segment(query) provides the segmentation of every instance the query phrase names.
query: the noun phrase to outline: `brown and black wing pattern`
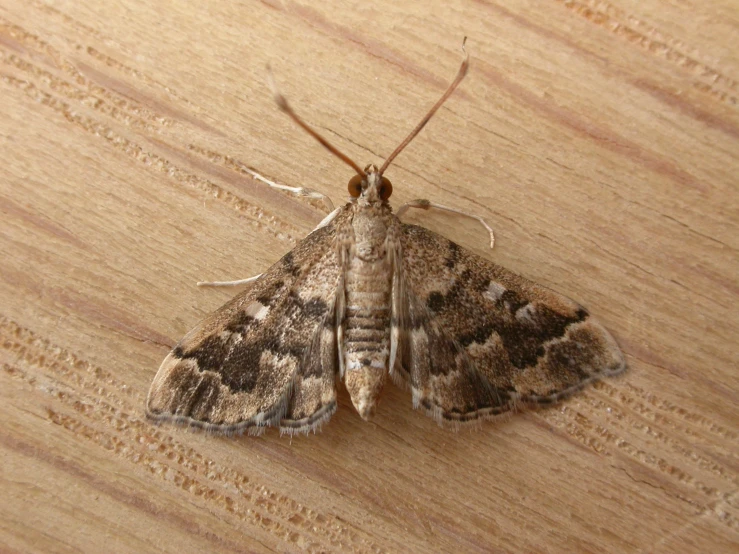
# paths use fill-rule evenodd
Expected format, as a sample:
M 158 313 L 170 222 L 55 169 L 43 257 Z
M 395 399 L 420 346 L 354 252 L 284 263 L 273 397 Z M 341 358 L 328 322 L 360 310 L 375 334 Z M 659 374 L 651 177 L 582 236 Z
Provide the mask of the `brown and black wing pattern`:
M 422 227 L 400 223 L 400 246 L 396 255 L 401 262 L 396 271 L 393 294 L 394 324 L 393 336 L 397 337 L 397 355 L 393 373 L 411 386 L 415 407 L 421 406 L 439 422 L 464 422 L 499 414 L 521 405 L 540 405 L 555 402 L 594 380 L 622 372 L 626 368 L 624 357 L 610 334 L 579 305 L 567 298 L 521 277 L 464 249 L 445 238 Z
M 338 362 L 335 313 L 337 292 L 342 269 L 338 260 L 337 235 L 346 220 L 346 214 L 341 212 L 330 224 L 311 233 L 248 288 L 203 321 L 186 335 L 164 360 L 151 386 L 146 405 L 147 416 L 156 421 L 171 421 L 193 425 L 214 433 L 229 434 L 247 431 L 256 435 L 269 426 L 278 426 L 286 433 L 306 433 L 328 420 L 336 408 L 336 377 Z

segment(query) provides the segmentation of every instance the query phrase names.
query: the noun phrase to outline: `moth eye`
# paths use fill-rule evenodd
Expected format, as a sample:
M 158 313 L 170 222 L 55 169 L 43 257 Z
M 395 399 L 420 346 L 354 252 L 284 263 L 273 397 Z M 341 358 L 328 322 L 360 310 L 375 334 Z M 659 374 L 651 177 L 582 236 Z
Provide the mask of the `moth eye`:
M 390 181 L 386 178 L 382 176 L 381 181 L 378 189 L 379 195 L 382 200 L 388 200 L 392 193 L 392 185 Z
M 362 189 L 362 184 L 363 176 L 359 175 L 354 175 L 348 183 L 348 189 L 349 193 L 352 197 L 357 198 L 361 195 Z

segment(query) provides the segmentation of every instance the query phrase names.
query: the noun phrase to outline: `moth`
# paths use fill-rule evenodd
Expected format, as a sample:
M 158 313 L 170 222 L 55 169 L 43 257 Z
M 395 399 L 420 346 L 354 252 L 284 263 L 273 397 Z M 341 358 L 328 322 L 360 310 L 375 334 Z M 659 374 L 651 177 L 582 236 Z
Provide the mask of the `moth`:
M 259 277 L 251 278 L 243 291 L 188 332 L 163 361 L 153 381 L 146 402 L 146 414 L 151 420 L 187 424 L 220 434 L 242 433 L 259 434 L 269 427 L 279 427 L 282 434 L 313 432 L 331 417 L 337 406 L 337 381 L 343 381 L 356 410 L 365 421 L 373 415 L 388 377 L 411 391 L 414 408 L 421 408 L 438 422 L 458 426 L 520 408 L 553 403 L 597 379 L 621 373 L 626 368 L 624 357 L 612 336 L 577 303 L 481 257 L 423 227 L 402 223 L 398 217 L 410 207 L 449 209 L 420 200 L 404 205 L 395 216 L 388 201 L 393 187 L 384 174 L 389 165 L 422 128 L 462 81 L 470 64 L 465 51 L 465 60 L 443 96 L 379 169 L 371 164 L 362 169 L 302 121 L 275 88 L 275 98 L 280 109 L 357 173 L 348 182 L 349 203 L 332 211 L 307 237 Z

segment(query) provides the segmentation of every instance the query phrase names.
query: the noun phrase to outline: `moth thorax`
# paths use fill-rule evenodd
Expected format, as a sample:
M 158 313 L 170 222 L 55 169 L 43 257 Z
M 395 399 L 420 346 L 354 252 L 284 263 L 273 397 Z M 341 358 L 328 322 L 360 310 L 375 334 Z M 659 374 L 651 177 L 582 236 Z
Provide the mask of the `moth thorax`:
M 359 210 L 354 216 L 352 220 L 352 224 L 355 242 L 353 247 L 353 251 L 362 261 L 371 262 L 376 261 L 386 256 L 386 243 L 388 232 L 388 222 L 384 216 L 381 209 L 368 208 Z M 389 270 L 383 266 L 383 270 Z
M 345 385 L 350 395 L 353 404 L 359 414 L 365 421 L 370 419 L 375 413 L 379 398 L 385 382 L 387 372 L 384 367 L 381 368 L 369 366 L 365 366 L 355 369 L 348 369 L 345 374 L 344 379 Z

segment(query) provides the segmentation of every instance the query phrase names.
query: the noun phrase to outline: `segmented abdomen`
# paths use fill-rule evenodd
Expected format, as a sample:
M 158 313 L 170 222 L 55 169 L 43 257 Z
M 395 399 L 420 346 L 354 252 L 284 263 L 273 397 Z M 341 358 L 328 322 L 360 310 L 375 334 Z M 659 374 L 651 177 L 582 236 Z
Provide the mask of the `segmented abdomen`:
M 346 309 L 344 323 L 344 340 L 345 366 L 347 371 L 355 370 L 365 366 L 386 370 L 389 352 L 390 332 L 390 292 L 391 286 L 390 271 L 384 260 L 370 263 L 354 259 L 346 276 Z

